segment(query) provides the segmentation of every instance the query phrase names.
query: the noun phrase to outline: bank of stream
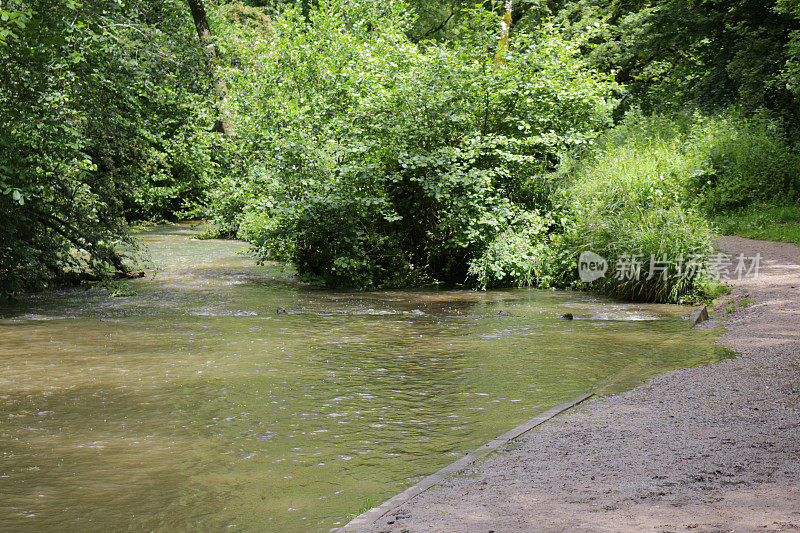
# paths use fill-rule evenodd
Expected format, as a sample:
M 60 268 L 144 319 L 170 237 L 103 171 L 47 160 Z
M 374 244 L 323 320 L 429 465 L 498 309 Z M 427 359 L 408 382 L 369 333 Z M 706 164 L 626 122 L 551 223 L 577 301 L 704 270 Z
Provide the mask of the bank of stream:
M 112 289 L 84 287 L 25 296 L 0 308 L 0 491 L 3 495 L 0 523 L 7 531 L 215 529 L 326 531 L 340 525 L 368 499 L 378 503 L 490 439 L 550 407 L 589 390 L 619 392 L 668 369 L 705 364 L 728 356 L 712 342 L 718 331 L 692 328 L 683 318 L 691 307 L 619 303 L 589 294 L 530 290 L 337 292 L 314 289 L 296 281 L 280 264 L 255 265 L 241 242 L 198 239 L 199 227 L 180 225 L 154 228 L 140 234 L 153 259 L 145 279 L 129 281 L 130 296 L 111 297 Z M 561 320 L 563 313 L 573 313 L 575 320 Z

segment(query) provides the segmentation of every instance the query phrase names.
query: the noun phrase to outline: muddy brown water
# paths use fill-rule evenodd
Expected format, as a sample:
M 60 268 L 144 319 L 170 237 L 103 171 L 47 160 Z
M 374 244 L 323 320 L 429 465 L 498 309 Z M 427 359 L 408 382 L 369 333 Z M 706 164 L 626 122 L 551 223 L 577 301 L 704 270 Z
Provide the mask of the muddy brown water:
M 313 289 L 296 281 L 281 265 L 255 266 L 238 241 L 197 240 L 197 226 L 162 226 L 142 233 L 157 271 L 129 283 L 136 295 L 111 298 L 111 289 L 81 288 L 30 295 L 0 307 L 0 528 L 9 531 L 209 530 L 326 531 L 341 525 L 365 503 L 382 501 L 490 439 L 554 405 L 588 390 L 618 391 L 667 369 L 710 363 L 728 355 L 713 344 L 714 330 L 692 330 L 683 318 L 691 307 L 618 303 L 584 293 L 527 290 L 335 292 Z M 496 316 L 502 309 L 517 316 Z M 577 320 L 559 318 L 569 311 Z

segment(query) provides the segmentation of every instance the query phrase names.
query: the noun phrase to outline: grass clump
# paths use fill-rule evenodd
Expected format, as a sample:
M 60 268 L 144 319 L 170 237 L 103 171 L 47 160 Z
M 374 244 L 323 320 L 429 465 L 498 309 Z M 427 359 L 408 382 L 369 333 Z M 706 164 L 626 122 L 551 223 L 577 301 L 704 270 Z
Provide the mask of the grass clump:
M 712 117 L 686 115 L 678 118 L 632 117 L 603 136 L 590 156 L 563 166 L 562 170 L 569 184 L 566 188 L 570 210 L 570 223 L 562 241 L 561 257 L 577 258 L 582 251 L 593 251 L 609 261 L 609 274 L 590 285 L 595 290 L 625 299 L 674 303 L 715 299 L 723 290 L 714 270 L 712 240 L 716 230 L 752 237 L 800 243 L 800 207 L 793 204 L 800 194 L 800 157 L 782 132 L 779 123 L 762 116 L 746 117 L 731 112 Z M 788 205 L 774 205 L 777 198 Z
M 353 513 L 349 513 L 345 516 L 348 522 L 353 520 L 358 516 L 366 512 L 375 507 L 376 503 L 372 498 L 367 498 L 358 508 L 357 512 Z
M 693 195 L 704 212 L 715 215 L 748 208 L 757 205 L 796 202 L 800 197 L 800 155 L 784 133 L 780 123 L 765 116 L 745 117 L 730 113 L 716 117 L 697 120 L 684 143 L 684 152 L 688 158 L 699 160 L 703 163 L 686 182 L 688 192 Z
M 649 119 L 622 125 L 604 138 L 592 158 L 574 166 L 568 191 L 573 213 L 573 223 L 565 243 L 575 258 L 583 251 L 593 251 L 610 262 L 608 275 L 593 284 L 593 288 L 616 297 L 635 300 L 665 302 L 684 302 L 709 297 L 714 285 L 708 276 L 707 256 L 711 253 L 711 228 L 696 206 L 687 200 L 684 183 L 701 164 L 701 159 L 689 156 L 682 148 L 680 124 L 656 119 Z

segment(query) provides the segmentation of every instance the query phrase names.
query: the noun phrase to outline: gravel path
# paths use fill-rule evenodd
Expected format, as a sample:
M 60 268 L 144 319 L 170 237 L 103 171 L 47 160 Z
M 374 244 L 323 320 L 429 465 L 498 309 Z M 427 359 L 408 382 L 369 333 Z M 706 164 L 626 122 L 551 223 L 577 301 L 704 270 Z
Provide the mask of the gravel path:
M 729 328 L 717 341 L 739 353 L 738 357 L 713 365 L 669 372 L 623 394 L 591 401 L 521 437 L 506 453 L 496 455 L 419 496 L 374 524 L 368 532 L 437 532 L 594 531 L 723 532 L 800 530 L 800 248 L 792 245 L 723 236 L 716 245 L 730 254 L 762 255 L 760 277 L 732 282 L 732 293 L 717 309 L 742 301 L 745 290 L 754 304 L 705 324 Z

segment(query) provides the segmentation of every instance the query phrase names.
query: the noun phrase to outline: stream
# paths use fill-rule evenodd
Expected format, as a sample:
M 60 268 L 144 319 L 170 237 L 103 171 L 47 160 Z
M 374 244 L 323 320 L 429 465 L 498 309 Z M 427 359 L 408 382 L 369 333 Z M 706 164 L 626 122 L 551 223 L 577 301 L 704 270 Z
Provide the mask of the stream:
M 691 328 L 685 319 L 691 307 L 621 303 L 586 293 L 518 289 L 497 291 L 441 290 L 357 292 L 319 290 L 299 282 L 280 264 L 255 265 L 242 242 L 198 239 L 201 227 L 183 224 L 149 229 L 139 235 L 151 254 L 147 278 L 126 282 L 133 295 L 112 298 L 112 288 L 81 287 L 21 296 L 17 301 L 0 305 L 0 528 L 7 531 L 172 531 L 177 530 L 328 531 L 342 525 L 368 501 L 377 504 L 505 431 L 555 405 L 586 391 L 618 392 L 669 369 L 711 363 L 728 355 L 712 342 L 718 331 Z M 576 320 L 559 318 L 569 311 Z

